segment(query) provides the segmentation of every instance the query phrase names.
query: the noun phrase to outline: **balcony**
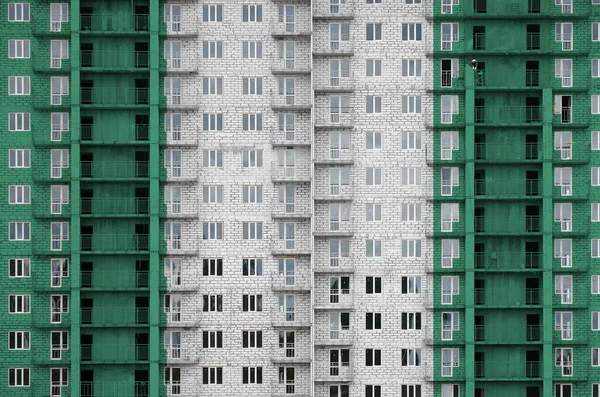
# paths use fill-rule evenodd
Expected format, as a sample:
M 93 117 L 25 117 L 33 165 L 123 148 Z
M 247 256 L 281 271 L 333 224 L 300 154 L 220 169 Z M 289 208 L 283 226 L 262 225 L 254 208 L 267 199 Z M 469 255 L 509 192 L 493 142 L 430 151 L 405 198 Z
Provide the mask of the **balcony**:
M 540 125 L 542 120 L 541 116 L 542 112 L 540 106 L 475 106 L 475 124 L 485 126 L 494 126 L 498 127 L 503 126 L 509 126 L 522 125 L 520 126 Z
M 516 219 L 512 217 L 501 217 L 497 216 L 493 217 L 483 216 L 474 216 L 475 226 L 475 233 L 482 235 L 526 235 L 541 232 L 541 217 L 536 215 L 536 216 L 527 215 L 527 216 Z
M 129 271 L 114 272 L 104 271 L 95 271 L 91 272 L 87 271 L 81 271 L 81 289 L 84 290 L 109 291 L 131 291 L 148 289 L 149 285 L 148 271 L 139 271 L 135 272 Z
M 537 179 L 505 179 L 488 178 L 484 179 L 474 179 L 475 195 L 476 199 L 513 199 L 536 198 L 541 198 L 541 182 Z
M 94 125 L 84 124 L 81 127 L 81 144 L 84 145 L 137 145 L 148 144 L 149 132 L 149 126 L 146 124 L 137 124 L 134 126 L 114 126 L 109 130 L 106 128 L 94 127 Z
M 118 198 L 99 197 L 97 198 L 81 198 L 80 202 L 81 214 L 82 217 L 145 217 L 149 214 L 149 198 L 122 197 Z
M 310 349 L 307 347 L 310 346 L 310 340 L 305 342 L 295 343 L 287 343 L 283 346 L 273 346 L 271 349 L 271 362 L 278 364 L 311 364 Z
M 354 125 L 354 113 L 352 107 L 320 107 L 315 109 L 314 115 L 315 119 L 315 128 L 327 129 L 334 128 L 351 129 Z
M 271 178 L 273 182 L 311 182 L 310 168 L 309 164 L 280 165 L 278 162 L 272 162 L 271 167 Z
M 317 220 L 315 226 L 315 228 L 313 232 L 313 236 L 318 237 L 349 237 L 354 235 L 354 227 L 353 222 L 351 217 L 347 220 L 330 220 L 325 222 Z
M 125 396 L 138 397 L 150 397 L 149 386 L 149 382 L 133 381 L 92 381 L 90 382 L 80 382 L 80 397 L 121 397 Z
M 101 87 L 95 88 L 81 87 L 81 104 L 82 108 L 116 109 L 123 108 L 146 108 L 149 104 L 149 88 L 121 88 Z
M 329 289 L 327 293 L 322 293 L 315 297 L 314 307 L 313 305 L 314 310 L 351 310 L 355 307 L 353 301 L 354 295 L 350 289 Z
M 271 21 L 271 35 L 277 39 L 296 38 L 304 36 L 308 38 L 311 34 L 310 10 L 306 7 L 296 7 L 293 15 L 276 15 Z
M 338 1 L 335 5 L 334 2 L 313 2 L 313 20 L 349 20 L 354 19 L 354 5 L 353 0 Z
M 81 326 L 102 327 L 128 327 L 147 326 L 149 323 L 149 312 L 148 308 L 137 308 L 133 309 L 127 308 L 112 309 L 106 308 L 81 308 Z
M 288 75 L 307 74 L 311 74 L 311 67 L 310 63 L 308 59 L 294 56 L 289 56 L 284 58 L 282 57 L 273 57 L 271 61 L 271 70 L 272 74 L 277 75 Z
M 325 362 L 319 368 L 315 368 L 315 372 L 314 379 L 315 382 L 338 382 L 342 383 L 351 382 L 354 376 L 353 368 L 351 363 L 336 363 L 328 364 L 328 361 L 322 360 Z
M 333 75 L 332 76 L 330 71 L 324 69 L 315 74 L 314 89 L 316 93 L 333 93 L 337 92 L 344 93 L 349 93 L 354 92 L 356 86 L 356 82 L 354 78 L 354 70 L 343 70 Z
M 315 42 L 313 48 L 313 57 L 345 57 L 354 55 L 354 42 L 356 41 L 351 39 L 349 34 L 343 34 L 334 37 L 330 37 L 330 41 L 322 41 L 320 40 Z
M 311 204 L 309 198 L 303 197 L 296 195 L 295 197 L 280 199 L 277 197 L 272 198 L 271 211 L 271 216 L 275 219 L 298 219 L 309 218 L 311 215 Z
M 301 304 L 300 300 L 296 299 L 296 306 L 292 310 L 280 311 L 276 309 L 272 312 L 271 317 L 271 325 L 276 328 L 310 328 L 311 324 L 310 320 L 310 316 L 308 310 L 305 311 L 299 310 L 299 303 Z
M 303 146 L 307 147 L 311 146 L 310 126 L 296 126 L 295 128 L 285 129 L 280 129 L 276 128 L 272 130 L 271 143 L 273 147 L 299 146 Z
M 488 344 L 492 345 L 499 344 L 518 344 L 541 343 L 541 326 L 537 325 L 529 325 L 517 327 L 497 326 L 491 326 L 475 325 L 475 342 L 479 344 Z
M 564 145 L 559 149 L 555 149 L 553 152 L 552 160 L 554 164 L 564 166 L 568 166 L 572 164 L 586 164 L 590 162 L 591 150 L 591 145 L 584 143 L 573 143 Z
M 354 344 L 354 340 L 352 331 L 348 329 L 342 330 L 330 330 L 328 324 L 327 326 L 326 337 L 320 336 L 323 333 L 319 333 L 315 338 L 314 346 L 350 346 Z
M 80 31 L 82 35 L 99 35 L 108 36 L 131 35 L 147 35 L 149 32 L 149 16 L 146 14 L 116 14 L 105 15 L 83 14 L 80 15 Z
M 309 95 L 301 94 L 294 92 L 288 92 L 284 94 L 271 93 L 271 106 L 273 110 L 290 111 L 311 111 L 312 105 Z
M 339 256 L 339 254 L 332 254 L 329 258 L 325 259 L 326 262 L 319 260 L 316 261 L 313 270 L 315 274 L 321 274 L 344 273 L 354 273 L 355 269 L 354 260 L 349 256 L 349 252 L 344 256 Z
M 81 176 L 82 180 L 89 179 L 95 181 L 103 181 L 103 180 L 111 182 L 118 181 L 138 181 L 142 179 L 148 178 L 149 174 L 148 165 L 149 167 L 149 161 L 132 161 L 128 162 L 122 161 L 81 161 Z
M 535 270 L 540 268 L 542 260 L 542 252 L 475 252 L 475 268 L 488 271 L 512 271 Z
M 275 238 L 271 240 L 270 247 L 273 255 L 279 256 L 294 255 L 312 255 L 310 239 L 308 235 L 304 236 L 296 235 L 294 236 L 285 236 L 282 238 Z
M 133 254 L 143 252 L 147 252 L 149 249 L 149 235 L 145 234 L 81 234 L 81 249 L 82 253 L 97 254 Z
M 529 288 L 521 289 L 520 293 L 516 291 L 508 294 L 509 288 L 496 288 L 498 289 L 490 288 L 477 288 L 474 290 L 475 302 L 475 306 L 484 306 L 484 308 L 514 308 L 535 306 L 539 306 L 541 303 L 541 290 L 536 288 Z
M 149 55 L 148 51 L 88 51 L 82 50 L 80 53 L 80 66 L 82 71 L 91 72 L 97 71 L 114 72 L 134 72 L 142 70 L 148 70 L 149 66 Z
M 315 156 L 313 161 L 315 164 L 334 165 L 350 165 L 354 164 L 354 152 L 353 147 L 323 147 L 320 145 L 315 148 Z
M 81 344 L 81 358 L 82 364 L 112 364 L 117 363 L 122 364 L 129 363 L 133 364 L 148 361 L 149 355 L 149 346 L 145 344 L 108 344 L 100 343 L 96 346 L 89 344 Z
M 476 162 L 489 163 L 497 163 L 501 164 L 508 163 L 528 163 L 537 161 L 541 161 L 541 145 L 537 143 L 503 144 L 483 143 L 475 143 L 475 158 Z
M 529 378 L 540 378 L 541 370 L 541 365 L 542 363 L 538 361 L 527 361 L 526 364 L 526 377 Z

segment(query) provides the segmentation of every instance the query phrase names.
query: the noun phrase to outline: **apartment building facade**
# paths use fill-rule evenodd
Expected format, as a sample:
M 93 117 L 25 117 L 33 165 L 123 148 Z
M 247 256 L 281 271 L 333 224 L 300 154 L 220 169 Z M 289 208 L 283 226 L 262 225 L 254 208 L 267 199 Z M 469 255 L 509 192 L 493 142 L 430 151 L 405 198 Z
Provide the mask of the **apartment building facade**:
M 419 396 L 599 396 L 600 277 L 593 264 L 600 252 L 593 230 L 600 217 L 594 190 L 600 180 L 594 155 L 600 146 L 593 115 L 600 114 L 600 96 L 594 92 L 600 72 L 594 43 L 600 40 L 600 1 L 514 1 L 496 4 L 482 0 L 375 0 L 165 1 L 36 1 L 5 3 L 0 10 L 3 51 L 0 116 L 7 127 L 0 152 L 6 155 L 6 200 L 0 210 L 6 231 L 0 250 L 6 268 L 0 283 L 6 310 L 0 318 L 0 339 L 5 346 L 0 371 L 0 395 L 29 396 L 118 397 L 230 395 L 344 397 Z

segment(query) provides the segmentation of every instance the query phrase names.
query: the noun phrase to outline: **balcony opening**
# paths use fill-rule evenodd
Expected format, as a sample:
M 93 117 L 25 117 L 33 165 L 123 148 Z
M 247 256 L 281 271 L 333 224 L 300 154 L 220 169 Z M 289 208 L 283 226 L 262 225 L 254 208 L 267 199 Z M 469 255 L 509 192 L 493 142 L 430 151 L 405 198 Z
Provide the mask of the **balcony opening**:
M 486 145 L 486 135 L 484 134 L 475 134 L 474 138 L 475 148 L 475 159 L 478 160 L 486 160 L 486 152 L 487 154 Z
M 83 6 L 83 4 L 80 8 L 80 27 L 81 31 L 91 31 L 92 29 L 93 11 L 93 7 L 89 6 Z
M 81 214 L 92 214 L 93 206 L 93 202 L 94 190 L 92 189 L 82 189 L 80 194 L 81 200 Z
M 92 116 L 81 116 L 80 120 L 81 130 L 81 140 L 84 141 L 89 141 L 93 140 L 93 133 L 94 117 Z
M 526 27 L 526 40 L 527 50 L 540 50 L 540 24 L 528 24 Z
M 526 319 L 526 329 L 527 333 L 526 338 L 528 342 L 536 341 L 540 341 L 541 337 L 540 326 L 541 322 L 540 321 L 540 314 L 527 314 Z
M 539 87 L 539 61 L 526 61 L 526 87 Z
M 93 53 L 94 47 L 93 43 L 81 43 L 80 46 L 80 64 L 82 68 L 87 67 L 93 67 Z
M 484 123 L 485 121 L 485 99 L 483 98 L 475 98 L 474 102 L 475 108 L 475 123 Z
M 528 13 L 532 14 L 533 13 L 540 13 L 540 0 L 528 0 Z
M 487 13 L 487 0 L 475 0 L 474 5 L 474 12 L 477 13 Z
M 94 156 L 93 153 L 82 153 L 80 154 L 81 164 L 81 177 L 87 178 L 91 178 L 92 176 L 92 168 L 93 160 Z
M 135 197 L 136 201 L 135 206 L 135 214 L 148 214 L 149 210 L 149 187 L 135 187 Z
M 148 277 L 149 271 L 149 260 L 136 260 L 136 288 L 149 288 L 149 281 Z
M 135 79 L 135 104 L 139 105 L 142 104 L 149 104 L 149 94 L 148 96 L 149 88 L 149 79 Z
M 135 382 L 135 397 L 148 397 L 149 395 L 148 385 L 149 379 L 149 370 L 135 370 L 134 376 Z
M 147 178 L 149 175 L 149 151 L 136 151 L 135 156 L 135 174 L 136 178 Z
M 452 59 L 442 59 L 441 64 L 441 86 L 444 87 L 452 87 L 452 76 L 453 72 L 452 67 Z
M 95 228 L 91 225 L 81 225 L 80 232 L 81 230 L 81 250 L 84 251 L 91 251 L 92 249 L 94 229 Z
M 479 315 L 474 316 L 475 334 L 475 341 L 477 342 L 481 342 L 485 341 L 485 323 L 484 316 Z
M 529 241 L 525 243 L 525 251 L 526 256 L 525 261 L 525 268 L 530 269 L 539 269 L 540 265 L 540 243 L 537 241 Z
M 474 281 L 475 295 L 474 299 L 475 301 L 475 305 L 484 305 L 485 303 L 485 280 L 483 279 L 477 279 Z
M 81 96 L 81 104 L 92 104 L 93 102 L 93 93 L 94 81 L 92 80 L 81 80 L 80 84 Z
M 475 388 L 475 392 L 474 397 L 484 397 L 485 395 L 485 388 L 477 387 L 479 388 Z
M 80 397 L 94 397 L 94 370 L 80 370 Z
M 93 284 L 93 272 L 94 266 L 93 262 L 81 262 L 80 266 L 81 270 L 81 288 L 92 288 Z
M 477 378 L 481 378 L 485 377 L 485 353 L 483 352 L 475 352 L 474 356 L 475 360 L 475 377 Z
M 485 268 L 485 244 L 483 243 L 475 243 L 474 246 L 475 268 L 477 269 L 481 269 Z
M 486 179 L 485 170 L 475 170 L 474 174 L 475 184 L 475 196 L 485 196 L 486 194 Z
M 526 173 L 526 196 L 539 196 L 539 172 L 536 170 L 527 170 Z
M 482 87 L 486 85 L 485 76 L 486 78 L 485 69 L 485 62 L 479 62 L 475 74 L 475 86 L 480 87 Z
M 81 324 L 92 324 L 92 318 L 93 302 L 94 304 L 93 299 L 89 298 L 82 298 L 81 301 Z
M 540 397 L 540 390 L 539 386 L 527 386 L 526 391 L 526 397 Z
M 481 207 L 477 207 L 474 209 L 475 227 L 475 231 L 476 233 L 480 233 L 485 231 L 485 208 Z
M 560 114 L 561 119 L 561 123 L 567 124 L 572 122 L 572 97 L 569 95 L 556 95 L 554 99 L 554 114 Z
M 474 26 L 473 29 L 473 50 L 485 50 L 485 26 Z
M 149 357 L 148 351 L 149 341 L 149 333 L 135 333 L 135 361 L 147 361 Z
M 135 68 L 149 68 L 149 42 L 135 42 Z
M 134 10 L 135 16 L 135 31 L 149 31 L 149 5 L 136 5 Z
M 135 115 L 135 141 L 148 141 L 149 137 L 148 133 L 149 119 L 149 115 Z
M 539 138 L 537 134 L 527 134 L 525 137 L 525 160 L 538 160 L 539 156 L 539 141 L 538 143 Z
M 135 250 L 140 251 L 147 251 L 149 247 L 148 246 L 149 238 L 148 240 L 149 230 L 149 224 L 135 224 L 134 248 Z
M 143 297 L 137 296 L 135 299 L 135 324 L 148 324 L 149 317 L 148 316 L 149 301 L 149 297 Z
M 540 352 L 536 350 L 527 350 L 526 353 L 526 378 L 538 378 L 540 375 Z M 527 389 L 527 396 L 530 396 L 529 390 L 529 386 Z
M 526 278 L 526 286 L 525 290 L 526 296 L 526 305 L 540 305 L 540 278 Z M 539 325 L 539 318 L 538 320 L 538 324 L 531 324 L 534 325 Z
M 536 205 L 530 205 L 526 207 L 526 228 L 527 232 L 540 232 L 540 206 Z
M 526 97 L 526 115 L 525 119 L 526 123 L 539 123 L 541 120 L 540 104 L 541 100 L 539 97 Z
M 81 342 L 81 360 L 84 361 L 92 361 L 93 339 L 93 335 L 86 334 L 82 334 L 80 344 Z

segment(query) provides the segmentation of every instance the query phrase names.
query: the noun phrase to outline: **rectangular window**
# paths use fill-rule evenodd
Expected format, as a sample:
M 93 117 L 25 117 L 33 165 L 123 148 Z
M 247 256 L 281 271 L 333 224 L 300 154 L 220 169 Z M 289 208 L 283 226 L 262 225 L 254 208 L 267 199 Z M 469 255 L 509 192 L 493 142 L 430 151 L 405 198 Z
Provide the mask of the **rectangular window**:
M 52 149 L 50 153 L 51 154 L 50 158 L 51 162 L 51 178 L 62 178 L 63 174 L 61 170 L 69 168 L 69 149 Z
M 380 240 L 368 239 L 366 241 L 366 257 L 369 258 L 381 258 L 382 254 L 382 241 Z
M 401 393 L 399 397 L 421 397 L 421 385 L 403 385 L 405 384 L 401 385 Z M 420 4 L 421 0 L 407 0 L 407 5 L 409 1 L 413 1 Z M 458 397 L 458 394 L 455 396 Z M 442 397 L 446 397 L 445 395 Z
M 223 186 L 213 185 L 203 185 L 203 203 L 223 203 Z
M 402 41 L 422 41 L 422 23 L 402 23 Z
M 30 3 L 8 3 L 8 21 L 13 22 L 30 22 Z
M 168 33 L 174 33 L 176 34 L 181 32 L 182 8 L 182 6 L 178 4 L 165 4 L 164 9 L 164 21 L 166 24 Z
M 30 185 L 9 185 L 9 204 L 30 204 Z
M 245 258 L 241 260 L 243 269 L 242 274 L 244 276 L 262 276 L 263 272 L 262 268 L 263 266 L 263 262 L 262 258 Z
M 181 67 L 182 43 L 182 41 L 178 40 L 164 40 L 164 58 L 167 64 L 167 68 L 174 69 L 180 69 Z
M 202 380 L 203 384 L 223 384 L 223 367 L 203 367 L 202 370 Z
M 382 184 L 382 169 L 377 167 L 367 167 L 366 170 L 366 185 L 369 186 L 381 186 Z
M 402 217 L 402 221 L 407 222 L 421 222 L 421 203 L 403 203 L 401 206 Z
M 596 367 L 600 366 L 600 348 L 592 348 L 591 351 L 592 355 L 591 360 L 591 365 L 592 367 Z
M 165 186 L 164 191 L 164 202 L 167 208 L 167 212 L 170 214 L 181 214 L 182 210 L 182 186 Z
M 219 168 L 223 167 L 223 150 L 209 150 L 205 149 L 203 152 L 203 167 L 215 168 Z
M 573 73 L 573 59 L 555 59 L 555 77 L 561 79 L 561 87 L 572 87 Z
M 561 335 L 561 340 L 572 340 L 573 336 L 573 312 L 568 312 L 556 311 L 555 314 L 555 330 L 560 331 Z
M 561 304 L 573 304 L 573 277 L 570 275 L 556 275 L 555 278 L 555 294 L 561 296 Z
M 401 294 L 420 294 L 421 292 L 422 280 L 421 276 L 402 276 L 401 279 Z
M 8 368 L 8 387 L 30 387 L 30 368 Z
M 442 370 L 441 377 L 453 377 L 453 368 L 459 366 L 459 348 L 445 348 L 441 349 L 442 357 Z
M 574 48 L 572 47 L 573 35 L 573 23 L 555 23 L 555 42 L 562 42 L 562 51 L 570 51 Z
M 223 113 L 203 113 L 203 131 L 223 131 Z
M 30 58 L 30 40 L 8 40 L 8 59 L 26 59 Z
M 366 361 L 365 364 L 367 367 L 372 366 L 381 366 L 381 350 L 379 349 L 366 349 L 365 352 Z
M 369 41 L 381 41 L 382 39 L 382 24 L 380 23 L 367 23 L 366 26 L 366 40 Z
M 562 376 L 573 376 L 573 348 L 555 348 L 555 367 L 561 368 Z
M 441 131 L 441 160 L 452 160 L 453 156 L 453 152 L 459 150 L 459 138 L 458 131 Z
M 206 349 L 211 348 L 223 348 L 223 331 L 203 331 L 202 333 L 203 343 L 202 347 Z
M 263 191 L 263 187 L 259 185 L 246 185 L 242 187 L 243 194 L 242 195 L 243 203 L 247 203 L 254 204 L 262 203 Z
M 181 368 L 165 367 L 164 370 L 164 383 L 167 389 L 167 395 L 177 395 L 181 394 Z
M 58 77 L 51 77 L 50 83 L 51 87 L 51 105 L 62 105 L 62 97 L 68 95 L 69 95 L 69 82 L 68 77 L 64 76 Z
M 421 239 L 403 239 L 401 244 L 402 248 L 402 258 L 421 258 Z
M 263 150 L 251 150 L 245 149 L 242 154 L 242 158 L 243 162 L 242 164 L 243 168 L 259 168 L 263 166 Z
M 261 240 L 262 238 L 263 225 L 262 222 L 242 222 L 242 231 L 243 229 L 242 238 L 245 240 Z
M 62 282 L 63 278 L 69 277 L 69 260 L 66 258 L 52 258 L 51 261 L 51 279 L 50 284 L 52 288 L 59 288 L 62 286 Z
M 167 281 L 167 285 L 170 287 L 182 285 L 182 262 L 181 258 L 164 258 L 164 275 Z
M 380 277 L 373 277 L 370 276 L 366 277 L 366 294 L 381 294 L 382 292 L 382 278 Z
M 380 59 L 367 59 L 366 62 L 366 76 L 369 77 L 381 77 L 382 75 L 382 60 Z
M 9 313 L 14 314 L 23 314 L 30 313 L 30 295 L 8 295 L 9 305 Z
M 377 204 L 369 203 L 370 204 L 366 204 L 366 221 L 369 222 L 381 222 L 382 218 L 382 206 L 381 204 Z
M 381 313 L 366 312 L 366 330 L 369 330 L 382 329 L 382 317 Z
M 460 240 L 456 239 L 442 239 L 442 261 L 441 268 L 453 268 L 453 260 L 460 257 L 459 246 Z
M 223 41 L 203 41 L 203 59 L 219 59 L 223 58 Z
M 204 4 L 203 7 L 203 22 L 223 22 L 223 5 L 208 5 Z
M 203 312 L 223 312 L 223 295 L 203 295 Z
M 242 91 L 243 95 L 262 95 L 263 91 L 263 79 L 260 77 L 245 77 L 242 79 L 243 83 L 243 89 Z
M 366 132 L 366 149 L 369 150 L 381 150 L 382 148 L 382 136 L 381 132 Z
M 50 68 L 61 68 L 63 59 L 69 59 L 69 40 L 52 40 L 50 48 Z
M 410 348 L 408 349 L 401 349 L 401 366 L 421 366 L 421 348 Z
M 554 203 L 554 222 L 559 222 L 561 226 L 561 232 L 572 232 L 572 203 Z
M 422 74 L 422 60 L 418 59 L 403 59 L 402 62 L 402 69 L 401 67 L 403 77 L 420 77 Z
M 366 113 L 369 114 L 381 114 L 382 112 L 382 96 L 368 95 L 367 94 L 366 101 Z
M 30 278 L 30 271 L 31 267 L 29 258 L 10 258 L 9 261 L 9 277 L 14 278 Z
M 442 203 L 441 208 L 441 232 L 452 232 L 454 223 L 459 222 L 460 218 L 460 209 L 458 203 Z
M 263 131 L 263 117 L 262 113 L 244 113 L 242 116 L 242 121 L 243 131 Z
M 31 129 L 30 113 L 19 113 L 10 112 L 8 115 L 9 122 L 8 131 L 17 131 L 19 132 L 30 131 Z
M 592 397 L 600 397 L 600 383 L 593 383 L 592 386 Z M 600 0 L 593 0 L 593 3 L 591 4 L 600 4 L 598 1 L 600 1 Z M 570 397 L 572 396 L 567 396 Z
M 592 60 L 592 67 L 591 71 L 593 79 L 594 78 L 600 78 L 600 59 L 596 58 L 595 58 L 593 59 Z
M 448 341 L 453 340 L 453 336 L 454 332 L 459 330 L 460 316 L 459 312 L 443 312 L 442 315 L 441 340 L 445 340 Z
M 62 242 L 69 240 L 69 222 L 51 222 L 51 251 L 62 251 Z
M 262 374 L 262 367 L 242 367 L 242 384 L 262 384 L 263 379 Z
M 9 241 L 30 241 L 30 222 L 9 222 Z
M 8 95 L 30 95 L 30 76 L 9 76 L 9 86 Z
M 51 295 L 51 318 L 50 323 L 57 324 L 62 323 L 62 314 L 69 312 L 69 295 Z
M 182 78 L 178 77 L 164 77 L 164 94 L 167 100 L 167 105 L 180 105 L 182 100 Z
M 441 124 L 449 124 L 453 123 L 453 115 L 459 114 L 459 99 L 458 95 L 441 95 Z
M 242 22 L 262 22 L 262 5 L 242 5 Z
M 421 114 L 421 96 L 409 95 L 402 95 L 402 114 Z
M 341 42 L 348 41 L 350 40 L 350 23 L 330 23 L 329 28 L 330 26 L 330 49 L 335 51 L 336 50 L 340 50 Z
M 263 331 L 251 331 L 244 330 L 242 333 L 242 348 L 262 348 L 263 342 Z
M 30 331 L 10 331 L 9 334 L 9 350 L 30 350 Z
M 406 330 L 420 330 L 422 325 L 421 318 L 421 312 L 401 312 L 401 329 Z
M 62 23 L 68 22 L 68 3 L 50 3 L 50 32 L 62 32 Z
M 219 258 L 215 259 L 205 258 L 203 260 L 203 276 L 223 276 L 223 260 Z
M 592 317 L 592 325 L 591 327 L 592 331 L 600 331 L 600 312 L 598 311 L 594 311 L 591 313 Z
M 223 240 L 223 222 L 203 222 L 203 240 Z
M 402 185 L 407 186 L 421 186 L 421 167 L 403 167 L 402 170 Z
M 591 278 L 591 294 L 600 294 L 600 275 L 592 275 Z
M 242 310 L 245 312 L 262 312 L 262 295 L 256 295 L 242 295 Z
M 416 132 L 413 131 L 409 132 L 402 132 L 402 150 L 417 150 L 421 149 L 421 132 Z
M 222 95 L 223 85 L 223 77 L 204 77 L 202 81 L 203 91 L 203 95 Z
M 167 112 L 165 115 L 165 124 L 164 128 L 167 135 L 172 141 L 181 141 L 182 137 L 182 117 L 180 113 L 174 113 Z
M 442 305 L 453 305 L 453 297 L 459 295 L 459 285 L 460 281 L 459 276 L 441 276 L 441 301 Z
M 243 58 L 248 59 L 258 59 L 262 58 L 262 41 L 242 41 Z
M 69 113 L 65 112 L 53 112 L 50 114 L 51 124 L 51 142 L 59 142 L 62 140 L 62 136 L 63 132 L 69 132 Z
M 600 41 L 600 22 L 592 22 L 592 41 Z

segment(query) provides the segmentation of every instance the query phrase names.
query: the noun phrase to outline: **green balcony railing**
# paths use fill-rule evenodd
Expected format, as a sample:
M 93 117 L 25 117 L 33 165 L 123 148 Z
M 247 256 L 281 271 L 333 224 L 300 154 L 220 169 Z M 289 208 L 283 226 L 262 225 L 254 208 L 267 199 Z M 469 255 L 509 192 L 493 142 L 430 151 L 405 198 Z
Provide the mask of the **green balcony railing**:
M 149 287 L 148 271 L 127 272 L 89 271 L 81 271 L 81 289 L 108 290 L 121 290 L 144 289 Z
M 101 327 L 122 326 L 128 326 L 147 325 L 149 320 L 149 312 L 148 308 L 138 308 L 132 309 L 122 308 L 118 309 L 100 308 L 81 308 L 81 324 Z
M 147 198 L 119 197 L 105 198 L 81 198 L 81 215 L 100 216 L 122 216 L 127 215 L 131 216 L 136 215 L 144 215 L 149 213 L 149 199 Z
M 148 161 L 132 161 L 128 162 L 122 161 L 81 161 L 81 178 L 101 179 L 106 178 L 115 180 L 122 179 L 148 178 L 148 168 L 149 164 Z
M 541 369 L 541 362 L 535 361 L 527 361 L 526 364 L 526 377 L 529 378 L 538 378 L 540 377 Z
M 474 327 L 475 335 L 475 342 L 494 344 L 498 343 L 503 344 L 527 344 L 541 341 L 541 327 L 538 325 L 527 325 L 524 327 L 510 327 L 501 325 L 489 326 L 479 324 Z
M 112 253 L 116 252 L 133 253 L 141 251 L 147 251 L 149 248 L 149 235 L 145 234 L 81 234 L 81 251 L 87 252 L 104 253 Z
M 514 220 L 512 217 L 486 216 L 475 216 L 475 233 L 487 234 L 518 235 L 522 234 L 537 233 L 541 232 L 541 217 L 537 215 L 527 215 Z
M 498 270 L 516 270 L 539 269 L 541 265 L 541 252 L 475 252 L 475 269 Z
M 477 124 L 499 126 L 537 123 L 541 123 L 541 108 L 538 106 L 475 106 L 475 123 Z
M 481 378 L 485 377 L 485 363 L 483 362 L 475 362 L 475 377 L 477 378 Z
M 515 292 L 509 295 L 506 293 L 506 289 L 498 288 L 474 288 L 474 300 L 476 306 L 503 307 L 520 307 L 526 305 L 539 305 L 541 301 L 540 297 L 541 297 L 540 289 L 534 288 L 525 288 L 522 293 Z
M 493 178 L 487 178 L 485 179 L 477 179 L 474 181 L 475 187 L 475 196 L 479 196 L 480 198 L 487 197 L 510 198 L 533 197 L 539 196 L 541 192 L 540 187 L 540 181 L 537 179 L 519 179 L 515 178 L 511 179 Z
M 81 361 L 88 362 L 93 362 L 97 361 L 102 363 L 113 362 L 125 363 L 143 361 L 148 361 L 148 356 L 149 346 L 145 344 L 98 344 L 95 346 L 91 344 L 81 344 Z
M 530 161 L 541 160 L 541 146 L 537 143 L 504 144 L 490 143 L 475 143 L 475 160 L 478 161 L 499 162 L 504 163 Z
M 149 383 L 140 381 L 84 381 L 80 383 L 80 397 L 122 397 L 126 396 L 137 397 L 149 397 Z
M 146 14 L 115 14 L 106 15 L 86 14 L 80 14 L 80 29 L 82 33 L 89 33 L 110 35 L 111 34 L 127 34 L 136 33 L 140 34 L 147 33 L 149 29 L 149 16 Z
M 147 124 L 140 124 L 120 126 L 111 126 L 111 129 L 96 127 L 91 124 L 81 124 L 81 136 L 82 144 L 90 143 L 113 144 L 122 144 L 138 142 L 148 142 L 149 130 Z
M 108 51 L 82 50 L 80 53 L 80 65 L 83 70 L 87 69 L 118 70 L 147 69 L 149 66 L 149 51 Z
M 81 94 L 81 105 L 91 107 L 97 106 L 102 107 L 112 107 L 145 106 L 149 104 L 149 88 L 128 88 L 106 87 L 82 87 L 80 92 Z

